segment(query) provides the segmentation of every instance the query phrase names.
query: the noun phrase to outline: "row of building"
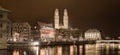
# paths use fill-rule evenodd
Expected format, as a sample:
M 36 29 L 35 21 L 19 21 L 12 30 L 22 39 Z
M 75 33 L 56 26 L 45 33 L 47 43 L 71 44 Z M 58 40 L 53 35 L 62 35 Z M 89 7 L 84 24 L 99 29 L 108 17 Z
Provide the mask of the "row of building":
M 8 19 L 7 15 L 8 17 L 8 15 L 11 11 L 8 10 L 1 7 L 0 8 L 0 39 L 5 38 L 7 38 L 8 41 L 29 41 L 27 40 L 32 41 L 38 40 L 45 41 L 59 41 L 74 40 L 79 40 L 77 39 L 81 40 L 85 39 L 86 40 L 97 40 L 101 39 L 101 34 L 99 30 L 95 29 L 91 29 L 87 30 L 84 34 L 84 36 L 81 36 L 80 31 L 79 33 L 79 29 L 70 27 L 69 24 L 69 19 L 67 9 L 64 9 L 63 21 L 64 22 L 60 22 L 59 14 L 59 10 L 57 9 L 55 10 L 54 19 L 54 23 L 46 23 L 38 21 L 37 21 L 35 26 L 31 26 L 28 22 L 12 22 Z

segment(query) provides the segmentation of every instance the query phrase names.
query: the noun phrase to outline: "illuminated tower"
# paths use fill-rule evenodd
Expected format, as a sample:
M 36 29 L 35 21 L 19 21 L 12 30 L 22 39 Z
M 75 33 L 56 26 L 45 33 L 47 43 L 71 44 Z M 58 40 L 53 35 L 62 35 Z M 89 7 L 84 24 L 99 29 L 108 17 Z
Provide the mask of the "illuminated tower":
M 54 21 L 55 29 L 59 29 L 59 12 L 57 8 L 55 11 Z
M 63 22 L 64 25 L 64 28 L 67 29 L 68 29 L 68 14 L 67 9 L 64 9 L 64 13 L 63 20 L 64 24 Z

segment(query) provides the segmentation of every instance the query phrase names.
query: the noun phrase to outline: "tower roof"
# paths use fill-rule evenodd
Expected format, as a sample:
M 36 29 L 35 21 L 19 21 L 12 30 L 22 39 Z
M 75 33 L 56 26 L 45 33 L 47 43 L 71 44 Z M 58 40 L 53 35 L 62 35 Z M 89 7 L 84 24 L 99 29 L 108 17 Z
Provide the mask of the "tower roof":
M 12 12 L 11 11 L 6 9 L 1 6 L 0 7 L 0 11 L 8 12 Z
M 68 14 L 67 9 L 64 9 L 64 15 L 67 16 Z
M 57 9 L 55 9 L 55 15 L 59 15 L 59 10 Z

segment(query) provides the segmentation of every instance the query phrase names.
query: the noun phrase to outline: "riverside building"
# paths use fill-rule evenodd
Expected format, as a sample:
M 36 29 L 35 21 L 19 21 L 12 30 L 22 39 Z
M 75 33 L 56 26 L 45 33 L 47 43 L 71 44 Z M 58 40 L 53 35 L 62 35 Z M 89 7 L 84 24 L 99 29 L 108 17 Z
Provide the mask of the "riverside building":
M 90 29 L 86 31 L 84 35 L 86 36 L 84 36 L 86 40 L 100 40 L 101 38 L 101 34 L 99 30 L 95 29 Z
M 8 17 L 8 15 L 11 11 L 8 10 L 3 8 L 3 7 L 0 6 L 0 49 L 5 48 L 6 48 L 7 39 L 10 37 L 11 37 L 11 22 L 8 18 L 7 15 Z
M 12 33 L 13 41 L 15 38 L 17 42 L 18 41 L 28 40 L 30 35 L 31 35 L 31 27 L 28 22 L 16 22 L 12 23 Z M 16 36 L 16 34 L 17 34 L 17 35 Z
M 55 41 L 55 30 L 52 24 L 48 24 L 39 22 L 38 23 L 40 27 L 39 32 L 40 30 L 40 40 L 43 42 Z

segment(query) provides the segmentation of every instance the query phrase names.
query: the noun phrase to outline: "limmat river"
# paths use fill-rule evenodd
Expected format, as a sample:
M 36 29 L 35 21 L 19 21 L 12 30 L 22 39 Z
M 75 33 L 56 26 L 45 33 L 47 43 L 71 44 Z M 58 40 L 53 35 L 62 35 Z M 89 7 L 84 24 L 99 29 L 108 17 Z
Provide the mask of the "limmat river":
M 63 45 L 59 46 L 61 45 L 57 46 L 59 45 L 53 46 L 27 46 L 21 47 L 23 46 L 19 47 L 8 47 L 8 49 L 6 50 L 0 50 L 0 55 L 120 55 L 120 44 L 113 44 L 115 43 L 107 44 L 102 43 L 100 44 L 91 44 L 77 45 Z

